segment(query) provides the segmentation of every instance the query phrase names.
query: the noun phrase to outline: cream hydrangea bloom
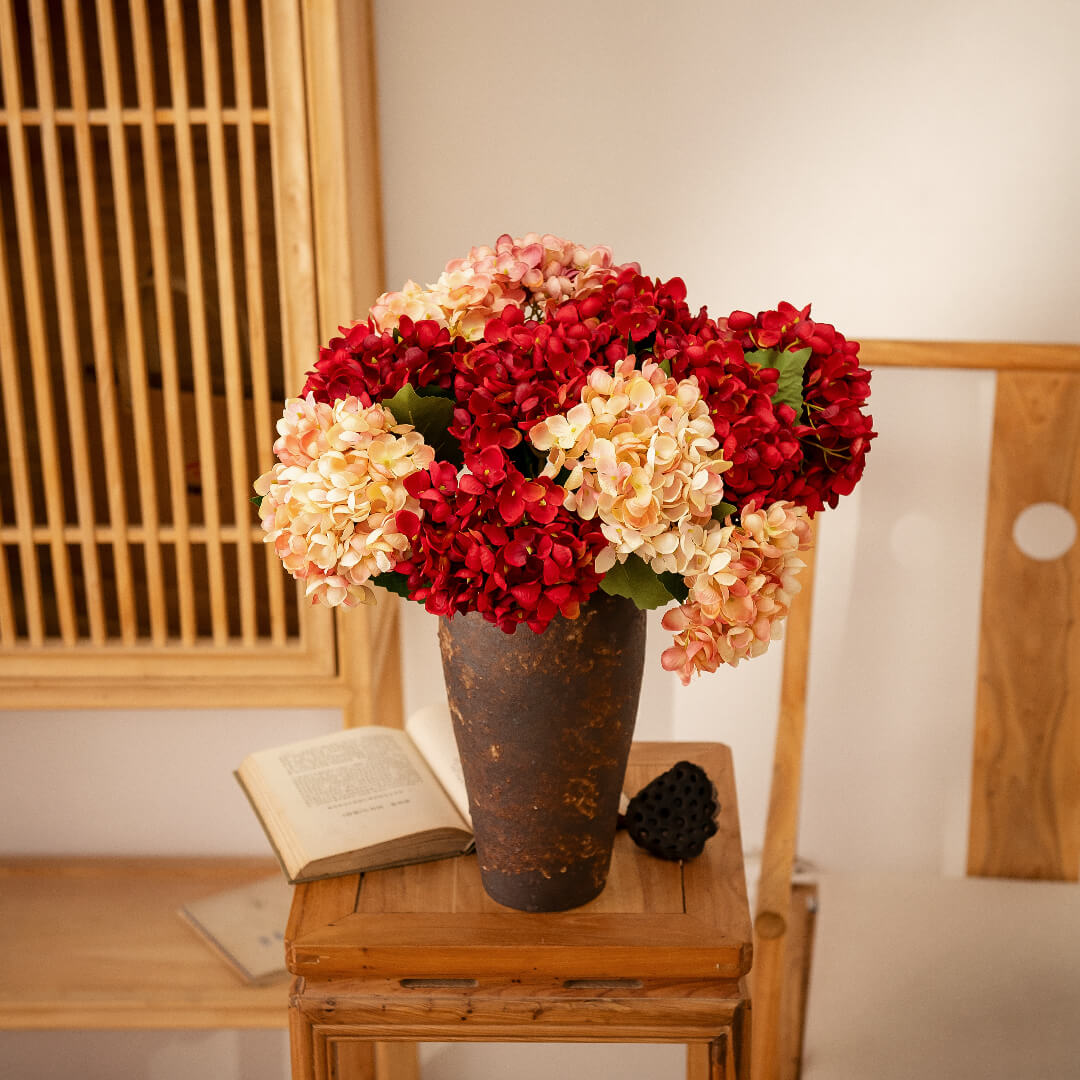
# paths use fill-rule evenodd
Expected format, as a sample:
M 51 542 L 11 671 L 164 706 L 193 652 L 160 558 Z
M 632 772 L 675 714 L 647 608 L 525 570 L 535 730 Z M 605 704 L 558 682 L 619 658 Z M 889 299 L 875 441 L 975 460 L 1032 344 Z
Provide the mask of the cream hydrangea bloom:
M 751 502 L 743 509 L 740 525 L 712 523 L 685 578 L 689 591 L 687 602 L 666 612 L 661 625 L 674 632 L 674 644 L 662 653 L 661 661 L 666 670 L 677 671 L 685 685 L 694 673 L 715 671 L 721 662 L 736 667 L 740 660 L 761 655 L 773 639 L 779 639 L 793 597 L 801 588 L 796 575 L 806 565 L 798 554 L 812 544 L 807 508 L 786 502 L 778 502 L 760 511 Z
M 528 435 L 534 447 L 549 454 L 545 475 L 554 476 L 563 467 L 570 468 L 565 505 L 587 520 L 597 516 L 609 545 L 598 557 L 595 569 L 602 573 L 636 553 L 657 572 L 686 573 L 698 556 L 713 510 L 723 499 L 722 473 L 731 466 L 720 454 L 711 419 L 696 379 L 676 380 L 652 362 L 637 370 L 629 357 L 613 373 L 597 368 L 590 373 L 579 403 L 566 413 L 553 416 L 535 425 Z
M 331 407 L 310 397 L 290 400 L 278 425 L 279 438 L 274 447 L 280 462 L 255 482 L 255 491 L 262 496 L 260 511 L 265 536 L 293 577 L 306 582 L 306 596 L 331 606 L 374 602 L 374 591 L 365 583 L 374 575 L 387 572 L 410 553 L 410 541 L 397 514 L 407 512 L 404 524 L 411 524 L 423 516 L 418 501 L 405 491 L 404 478 L 431 465 L 435 452 L 410 425 L 399 425 L 391 412 L 380 405 L 364 408 L 354 396 L 340 400 Z

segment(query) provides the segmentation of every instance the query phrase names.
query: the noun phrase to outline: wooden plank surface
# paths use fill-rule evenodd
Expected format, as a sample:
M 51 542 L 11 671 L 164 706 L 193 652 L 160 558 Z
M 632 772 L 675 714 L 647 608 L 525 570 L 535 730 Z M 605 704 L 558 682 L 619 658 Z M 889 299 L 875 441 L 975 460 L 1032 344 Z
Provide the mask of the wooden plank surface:
M 248 986 L 175 915 L 181 904 L 275 873 L 276 863 L 265 859 L 8 858 L 0 861 L 0 953 L 4 977 L 0 982 L 0 1029 L 116 1028 L 284 1028 L 287 1021 L 287 978 L 259 987 Z
M 526 976 L 520 979 L 486 982 L 473 986 L 406 986 L 382 981 L 326 980 L 301 980 L 294 998 L 299 1014 L 313 1025 L 315 1036 L 385 1038 L 424 1041 L 554 1041 L 681 1042 L 715 1037 L 739 1022 L 745 1009 L 742 991 L 737 980 L 688 981 L 652 980 L 637 986 L 583 987 L 536 981 Z
M 1080 867 L 1080 627 L 1076 615 L 1080 599 L 1080 546 L 1076 543 L 1060 558 L 1047 561 L 1030 559 L 1018 549 L 1011 534 L 1017 515 L 1030 504 L 1048 502 L 1065 506 L 1080 523 L 1080 374 L 1002 374 L 998 376 L 987 523 L 968 860 L 970 875 L 1076 880 Z
M 680 759 L 697 761 L 717 782 L 724 826 L 700 858 L 686 865 L 656 860 L 634 846 L 625 833 L 618 838 L 610 884 L 596 901 L 569 912 L 530 915 L 499 906 L 482 891 L 474 855 L 299 886 L 287 940 L 291 971 L 305 975 L 398 973 L 403 976 L 472 976 L 521 974 L 524 954 L 531 973 L 572 977 L 645 975 L 736 977 L 750 968 L 750 933 L 730 751 L 719 744 L 640 744 L 634 744 L 626 788 L 632 793 Z M 341 917 L 341 897 L 349 892 L 344 880 L 358 887 L 355 911 Z M 305 913 L 321 904 L 323 892 L 334 898 L 326 904 L 333 916 L 322 924 Z
M 869 367 L 887 366 L 941 368 L 986 369 L 1005 371 L 1045 371 L 1080 372 L 1080 344 L 1028 344 L 1004 342 L 951 342 L 868 340 L 861 343 L 860 360 Z

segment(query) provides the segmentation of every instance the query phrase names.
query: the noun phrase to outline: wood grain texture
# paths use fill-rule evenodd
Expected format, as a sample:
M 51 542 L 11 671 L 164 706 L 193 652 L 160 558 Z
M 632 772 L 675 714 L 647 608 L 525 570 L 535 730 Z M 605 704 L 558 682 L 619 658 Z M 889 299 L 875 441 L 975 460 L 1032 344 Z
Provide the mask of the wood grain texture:
M 221 524 L 217 459 L 218 451 L 212 406 L 213 386 L 210 365 L 203 245 L 200 237 L 197 181 L 191 125 L 188 113 L 189 95 L 186 55 L 189 47 L 196 44 L 185 41 L 185 25 L 178 0 L 166 0 L 165 9 L 171 91 L 174 111 L 174 129 L 184 269 L 195 398 L 199 474 L 204 518 L 207 533 L 206 554 L 213 640 L 221 647 L 228 641 L 228 620 L 225 599 L 225 568 L 220 532 Z
M 221 66 L 218 47 L 217 0 L 199 0 L 199 19 L 203 77 L 207 114 L 207 137 L 210 183 L 214 196 L 212 200 L 213 246 L 216 263 L 222 354 L 228 422 L 228 462 L 231 479 L 233 521 L 239 526 L 251 520 L 250 488 L 253 478 L 248 461 L 244 396 L 244 377 L 241 359 L 234 263 L 238 261 L 233 250 L 229 184 L 221 96 Z M 252 544 L 243 543 L 236 545 L 237 573 L 233 586 L 240 595 L 240 636 L 244 645 L 252 645 L 256 639 L 255 585 Z M 222 17 L 228 22 L 229 13 L 223 6 Z
M 3 957 L 4 980 L 0 981 L 0 1029 L 122 1028 L 285 1027 L 287 982 L 257 987 L 246 986 L 175 914 L 183 903 L 275 873 L 276 864 L 266 859 L 179 859 L 9 858 L 0 861 L 0 953 Z
M 4 230 L 0 228 L 0 377 L 2 381 L 4 418 L 7 436 L 7 451 L 10 457 L 16 534 L 14 538 L 18 549 L 21 578 L 25 584 L 23 596 L 27 628 L 25 638 L 32 646 L 40 646 L 44 639 L 44 624 L 37 552 L 31 534 L 34 519 L 26 427 L 24 423 L 19 372 L 16 362 L 16 348 L 6 245 Z
M 136 473 L 141 523 L 146 532 L 144 547 L 151 638 L 155 645 L 162 646 L 167 636 L 167 626 L 162 555 L 158 533 L 159 519 L 157 483 L 155 476 L 158 448 L 150 423 L 148 375 L 143 309 L 139 291 L 139 259 L 134 211 L 134 198 L 126 133 L 118 115 L 123 95 L 117 29 L 112 0 L 97 0 L 98 29 L 106 105 L 109 115 L 107 133 L 119 258 L 123 316 L 123 341 L 126 352 L 126 369 L 116 372 L 121 381 L 127 377 L 131 400 L 131 423 L 134 430 Z
M 141 147 L 145 181 L 157 333 L 157 344 L 161 373 L 169 500 L 175 532 L 174 544 L 181 642 L 190 643 L 195 640 L 195 609 L 185 456 L 182 435 L 180 381 L 170 260 L 170 245 L 166 215 L 166 201 L 157 122 L 154 117 L 155 93 L 149 19 L 145 0 L 139 0 L 130 6 L 140 120 Z
M 99 557 L 93 534 L 95 518 L 80 353 L 81 328 L 73 288 L 71 239 L 68 226 L 63 163 L 54 116 L 55 103 L 52 54 L 47 11 L 43 0 L 35 0 L 31 6 L 31 30 L 37 97 L 42 113 L 41 138 L 42 160 L 47 199 L 48 219 L 64 388 L 64 417 L 69 436 L 80 553 L 89 636 L 95 644 L 103 644 L 105 637 L 105 623 Z
M 381 1080 L 420 1080 L 421 1076 L 417 1044 L 404 1042 L 381 1042 L 374 1045 L 374 1058 L 375 1076 Z M 342 1080 L 352 1080 L 348 1074 Z
M 331 1080 L 378 1080 L 380 1074 L 376 1062 L 376 1046 L 380 1045 L 365 1040 L 333 1038 L 328 1041 L 328 1067 Z M 396 1077 L 396 1073 L 385 1073 L 386 1076 Z
M 869 340 L 861 342 L 860 359 L 868 367 L 884 367 L 988 369 L 1002 371 L 1043 371 L 1080 372 L 1080 344 L 1029 344 L 1002 342 L 948 342 Z
M 740 1020 L 745 1005 L 736 981 L 648 982 L 639 987 L 604 990 L 537 984 L 528 979 L 482 982 L 474 988 L 408 988 L 353 980 L 315 980 L 304 978 L 300 992 L 294 996 L 294 1007 L 314 1028 L 344 1036 L 425 1041 L 491 1041 L 540 1042 L 551 1041 L 678 1042 L 714 1038 Z
M 780 1041 L 779 1066 L 779 1080 L 798 1080 L 801 1075 L 804 1037 L 815 932 L 818 891 L 816 883 L 800 883 L 793 884 L 788 933 L 785 938 L 785 978 L 783 990 L 779 1037 Z
M 67 645 L 74 644 L 78 636 L 70 561 L 67 549 L 60 535 L 65 519 L 64 494 L 50 373 L 53 357 L 51 339 L 46 330 L 45 297 L 32 185 L 32 176 L 26 134 L 19 117 L 22 89 L 14 13 L 11 4 L 0 5 L 0 74 L 5 102 L 11 113 L 7 134 L 12 183 L 8 197 L 13 199 L 17 229 L 19 258 L 32 372 L 32 391 L 40 461 L 40 481 L 44 489 L 46 518 L 50 529 L 49 550 L 50 569 L 54 581 L 57 613 L 61 637 Z
M 785 632 L 785 646 L 780 705 L 755 922 L 753 989 L 755 1017 L 753 1040 L 754 1077 L 763 1080 L 776 1080 L 780 1067 L 782 1001 L 786 971 L 785 938 L 790 918 L 791 884 L 797 841 L 806 716 L 806 704 L 815 561 L 813 550 L 803 555 L 807 565 L 800 575 L 801 590 L 792 606 Z M 820 527 L 815 525 L 815 545 L 820 538 Z
M 114 578 L 114 590 L 119 622 L 119 638 L 129 646 L 136 640 L 135 596 L 125 501 L 126 474 L 120 446 L 113 352 L 104 272 L 103 241 L 93 145 L 88 118 L 88 85 L 81 6 L 78 0 L 64 0 L 64 22 L 73 117 L 77 180 L 84 260 L 89 270 L 86 276 L 89 305 L 89 321 L 97 396 L 100 448 L 104 464 L 107 510 Z M 24 586 L 37 588 L 36 581 L 28 581 L 24 571 Z
M 968 859 L 969 874 L 1076 881 L 1080 868 L 1080 632 L 1076 613 L 1080 598 L 1080 544 L 1053 561 L 1035 561 L 1022 553 L 1011 538 L 1016 516 L 1031 503 L 1050 502 L 1064 506 L 1080 523 L 1080 374 L 1002 374 L 998 377 L 986 539 Z
M 246 342 L 249 355 L 253 398 L 254 442 L 256 448 L 265 446 L 262 459 L 256 456 L 256 471 L 261 473 L 264 465 L 271 465 L 271 436 L 276 433 L 274 412 L 277 405 L 271 392 L 264 297 L 264 265 L 259 216 L 260 187 L 256 158 L 252 68 L 246 4 L 243 0 L 232 0 L 230 8 L 231 30 L 236 98 L 238 163 L 247 326 Z M 287 639 L 284 578 L 273 545 L 263 544 L 271 627 L 271 639 L 274 644 L 284 644 Z
M 287 938 L 291 970 L 302 975 L 376 975 L 464 977 L 531 974 L 582 978 L 606 976 L 736 977 L 750 968 L 750 934 L 730 751 L 719 744 L 640 744 L 633 746 L 627 786 L 632 792 L 682 758 L 700 763 L 717 782 L 722 827 L 700 858 L 684 865 L 653 859 L 620 836 L 609 886 L 595 901 L 572 911 L 546 915 L 526 914 L 499 907 L 482 891 L 474 856 L 309 884 L 297 892 L 296 905 L 318 905 L 320 893 L 337 896 L 359 885 L 356 911 L 341 917 L 340 901 L 328 904 L 334 917 L 321 926 L 305 915 L 294 917 Z

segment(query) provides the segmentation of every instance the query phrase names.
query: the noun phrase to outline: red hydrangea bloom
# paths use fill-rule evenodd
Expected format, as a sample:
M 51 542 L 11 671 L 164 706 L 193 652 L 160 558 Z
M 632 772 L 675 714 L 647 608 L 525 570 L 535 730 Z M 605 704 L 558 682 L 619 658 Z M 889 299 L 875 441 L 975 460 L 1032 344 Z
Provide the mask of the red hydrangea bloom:
M 413 544 L 413 555 L 394 569 L 407 577 L 409 598 L 422 601 L 429 612 L 447 616 L 474 610 L 508 633 L 522 623 L 541 633 L 557 614 L 574 619 L 602 577 L 594 571 L 595 557 L 607 543 L 596 522 L 586 522 L 562 507 L 562 489 L 548 478 L 527 479 L 496 446 L 468 456 L 468 470 L 459 479 L 453 467 L 438 463 L 405 479 L 407 490 L 419 500 L 425 512 Z
M 858 342 L 849 341 L 831 325 L 810 320 L 810 305 L 800 310 L 788 303 L 780 303 L 777 310 L 758 313 L 756 317 L 738 310 L 718 323 L 728 336 L 747 350 L 770 348 L 785 350 L 812 349 L 804 374 L 804 421 L 795 430 L 802 443 L 804 460 L 798 476 L 782 493 L 774 495 L 807 506 L 811 515 L 827 506 L 836 507 L 839 497 L 850 493 L 862 475 L 870 442 L 875 436 L 871 416 L 861 411 L 869 395 L 870 372 L 858 366 Z
M 348 328 L 341 328 L 343 336 L 334 338 L 322 349 L 314 369 L 309 373 L 301 396 L 313 393 L 317 401 L 329 403 L 348 396 L 357 396 L 365 406 L 391 397 L 409 381 L 415 387 L 434 386 L 444 389 L 451 388 L 454 354 L 465 344 L 459 339 L 452 339 L 447 329 L 430 320 L 414 322 L 404 315 L 395 331 L 379 331 L 371 321 L 361 321 Z
M 548 321 L 526 320 L 520 307 L 508 307 L 487 322 L 483 339 L 456 357 L 454 388 L 457 401 L 451 433 L 466 446 L 511 448 L 520 444 L 524 434 L 537 422 L 576 403 L 589 370 L 598 365 L 613 366 L 626 356 L 626 345 L 612 323 L 599 319 L 603 307 L 597 295 L 581 300 L 562 303 Z
M 786 499 L 802 463 L 803 453 L 795 423 L 795 412 L 789 405 L 774 405 L 771 400 L 777 389 L 776 369 L 757 367 L 746 360 L 740 343 L 724 339 L 715 321 L 699 318 L 696 333 L 657 333 L 655 352 L 658 359 L 670 359 L 672 374 L 681 379 L 696 376 L 709 409 L 724 458 L 733 464 L 724 475 L 725 499 L 742 508 L 745 504 L 770 505 L 777 500 Z

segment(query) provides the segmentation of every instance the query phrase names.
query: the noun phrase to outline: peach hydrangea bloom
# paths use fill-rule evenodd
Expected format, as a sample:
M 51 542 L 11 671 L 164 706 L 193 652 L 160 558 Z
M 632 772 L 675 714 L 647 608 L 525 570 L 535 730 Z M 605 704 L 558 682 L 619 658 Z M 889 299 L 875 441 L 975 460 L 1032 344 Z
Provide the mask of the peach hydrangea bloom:
M 766 650 L 771 640 L 779 639 L 793 597 L 801 588 L 796 576 L 805 564 L 797 555 L 811 546 L 811 532 L 806 508 L 780 501 L 759 511 L 752 502 L 743 509 L 741 526 L 712 522 L 684 580 L 690 589 L 687 602 L 666 612 L 661 624 L 674 633 L 674 644 L 662 653 L 662 667 L 679 673 L 684 686 L 694 673 L 715 671 L 722 662 L 736 667 L 740 660 L 758 656 Z
M 602 573 L 636 553 L 657 572 L 686 573 L 703 544 L 713 508 L 723 499 L 722 473 L 731 465 L 721 457 L 712 421 L 695 378 L 678 381 L 652 362 L 637 370 L 629 357 L 612 373 L 599 368 L 591 370 L 579 403 L 565 414 L 556 414 L 533 426 L 528 435 L 534 447 L 549 454 L 545 475 L 554 476 L 563 466 L 570 468 L 565 506 L 588 520 L 598 516 L 609 545 L 597 557 L 596 570 Z
M 260 512 L 266 542 L 271 543 L 293 578 L 306 582 L 306 596 L 331 606 L 374 602 L 374 592 L 366 583 L 371 576 L 389 571 L 411 552 L 409 536 L 399 526 L 416 524 L 423 514 L 418 501 L 405 490 L 404 478 L 431 465 L 435 452 L 410 425 L 399 425 L 391 412 L 379 404 L 365 409 L 354 396 L 326 405 L 309 397 L 289 400 L 278 426 L 279 438 L 274 447 L 280 462 L 255 482 L 255 491 L 263 497 Z
M 500 236 L 494 248 L 486 246 L 473 247 L 465 258 L 451 260 L 436 282 L 423 288 L 410 280 L 401 291 L 384 293 L 371 308 L 370 316 L 380 330 L 395 329 L 403 315 L 415 320 L 432 319 L 448 328 L 452 335 L 474 340 L 481 338 L 486 322 L 511 304 L 532 306 L 540 318 L 564 300 L 584 297 L 600 288 L 616 271 L 609 247 L 587 248 L 553 236 L 530 233 L 523 237 Z

